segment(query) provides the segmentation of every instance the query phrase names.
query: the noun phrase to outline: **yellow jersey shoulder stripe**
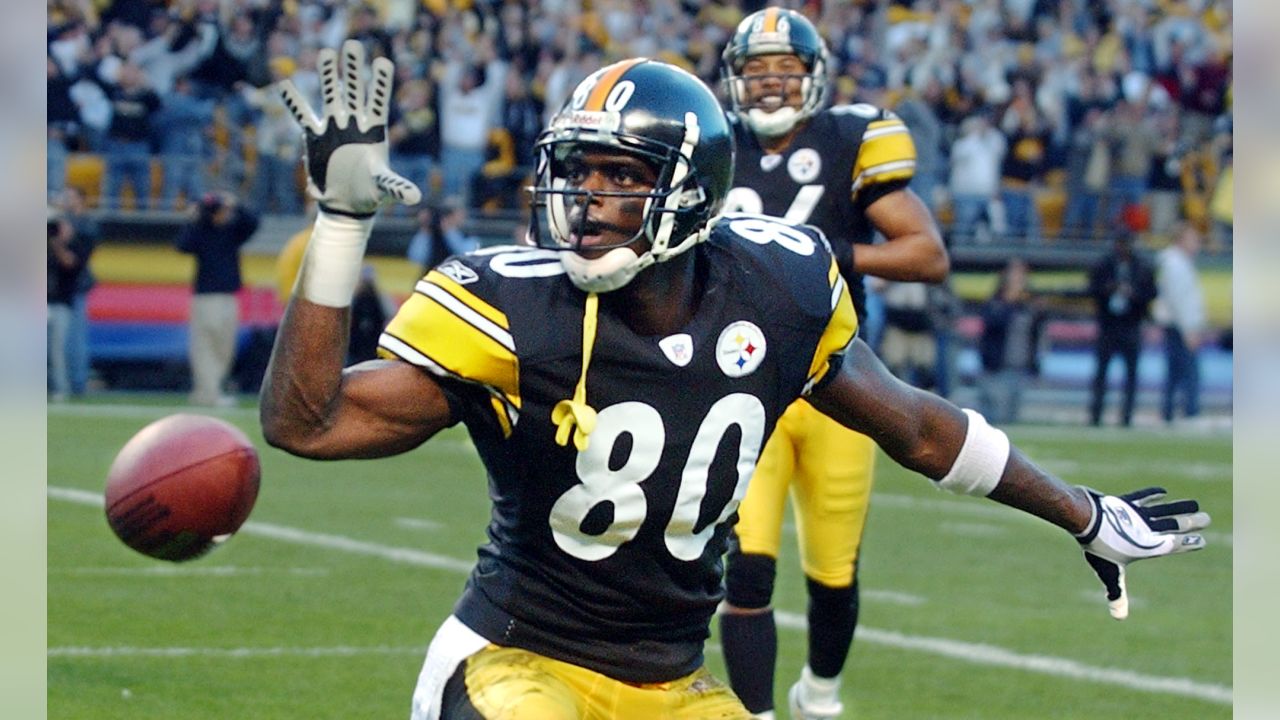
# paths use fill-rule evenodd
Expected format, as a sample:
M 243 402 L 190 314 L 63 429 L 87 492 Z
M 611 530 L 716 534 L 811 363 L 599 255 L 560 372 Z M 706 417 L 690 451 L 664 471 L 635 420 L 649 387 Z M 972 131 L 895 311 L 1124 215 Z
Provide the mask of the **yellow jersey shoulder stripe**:
M 899 118 L 871 122 L 864 132 L 852 173 L 852 191 L 854 195 L 865 185 L 912 178 L 916 163 L 916 151 L 909 130 Z
M 840 274 L 833 258 L 832 263 L 832 314 L 817 347 L 809 369 L 808 378 L 803 393 L 807 395 L 815 383 L 826 375 L 830 367 L 830 358 L 843 352 L 857 335 L 858 321 L 847 285 Z
M 462 295 L 430 280 L 421 280 L 415 288 L 416 292 L 435 301 L 472 327 L 514 354 L 514 342 L 508 328 L 506 316 L 491 306 L 468 294 Z
M 509 328 L 505 314 L 466 290 L 463 286 L 447 275 L 436 270 L 432 270 L 418 283 L 419 287 L 425 282 L 439 286 L 489 320 L 504 329 Z
M 379 339 L 378 356 L 388 359 L 399 359 L 424 368 L 439 377 L 450 377 L 466 382 L 483 385 L 490 396 L 490 404 L 505 437 L 510 437 L 513 428 L 519 418 L 519 397 L 509 398 L 493 386 L 487 386 L 451 372 L 439 362 L 388 332 L 384 332 Z
M 387 353 L 424 368 L 439 376 L 456 378 L 483 386 L 505 406 L 498 416 L 504 427 L 514 423 L 515 413 L 521 406 L 518 360 L 507 317 L 502 311 L 477 297 L 443 275 L 433 272 L 417 284 L 415 293 L 409 297 L 387 327 L 380 340 L 380 346 Z

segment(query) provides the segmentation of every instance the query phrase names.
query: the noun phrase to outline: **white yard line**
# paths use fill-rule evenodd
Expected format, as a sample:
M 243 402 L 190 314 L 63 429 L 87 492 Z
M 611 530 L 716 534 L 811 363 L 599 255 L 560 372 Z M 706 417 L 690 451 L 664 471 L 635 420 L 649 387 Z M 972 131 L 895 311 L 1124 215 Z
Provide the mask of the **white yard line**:
M 936 655 L 968 663 L 1007 668 L 1161 694 L 1184 696 L 1222 704 L 1232 704 L 1232 687 L 1184 678 L 1154 676 L 1122 669 L 1090 666 L 1069 659 L 1019 653 L 995 646 L 935 637 L 915 636 L 861 625 L 857 632 L 858 641 Z M 240 532 L 289 542 L 376 557 L 393 562 L 465 573 L 471 571 L 471 562 L 410 549 L 381 545 L 338 536 L 265 523 L 248 522 Z M 220 654 L 232 657 L 263 655 L 356 654 L 371 650 L 363 648 L 240 648 L 223 650 L 194 648 L 73 648 L 49 648 L 49 657 L 81 657 L 143 655 L 172 656 Z M 49 487 L 49 498 L 85 505 L 101 506 L 101 494 L 70 488 Z M 780 627 L 797 630 L 807 627 L 803 615 L 780 611 L 776 614 Z M 371 652 L 408 652 L 408 649 L 375 649 Z
M 220 577 L 253 576 L 286 574 L 296 576 L 325 576 L 330 574 L 329 568 L 279 568 L 257 567 L 219 566 L 194 567 L 189 565 L 151 565 L 143 567 L 78 567 L 49 569 L 47 575 L 88 576 L 126 576 L 181 577 L 201 576 Z
M 442 528 L 443 524 L 439 522 L 427 519 L 417 518 L 400 517 L 395 519 L 394 523 L 399 526 L 409 529 L 434 531 Z
M 857 642 L 868 642 L 900 649 L 924 652 L 970 663 L 1020 670 L 1162 694 L 1180 695 L 1222 704 L 1232 704 L 1233 691 L 1231 687 L 1184 678 L 1154 676 L 1122 669 L 1090 666 L 1073 660 L 1048 656 L 1019 653 L 995 646 L 948 639 L 908 635 L 892 631 L 859 626 L 857 633 Z M 775 616 L 780 626 L 795 629 L 806 629 L 806 619 L 801 615 L 779 611 Z
M 425 655 L 425 647 L 405 647 L 375 646 L 361 647 L 343 646 L 312 648 L 284 647 L 250 647 L 228 648 L 178 647 L 99 647 L 65 646 L 49 648 L 47 652 L 48 657 L 71 658 L 156 657 L 168 658 L 185 657 L 251 658 L 264 657 L 343 657 L 367 655 Z

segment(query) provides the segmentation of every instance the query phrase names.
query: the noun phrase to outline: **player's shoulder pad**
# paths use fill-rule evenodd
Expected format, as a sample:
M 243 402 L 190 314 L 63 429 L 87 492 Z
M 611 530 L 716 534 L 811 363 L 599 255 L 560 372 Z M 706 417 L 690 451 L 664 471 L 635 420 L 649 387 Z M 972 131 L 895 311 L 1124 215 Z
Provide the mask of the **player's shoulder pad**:
M 879 185 L 893 187 L 887 184 L 909 181 L 914 175 L 917 154 L 911 134 L 905 123 L 892 111 L 869 104 L 857 104 L 835 106 L 826 110 L 828 121 L 836 125 L 828 131 L 843 137 L 856 138 L 857 152 L 853 174 L 854 192 L 865 186 Z
M 451 257 L 426 274 L 390 322 L 380 340 L 380 353 L 419 365 L 436 375 L 476 383 L 488 388 L 500 404 L 512 409 L 519 408 L 519 360 L 512 330 L 512 313 L 537 312 L 538 299 L 546 294 L 545 282 L 563 281 L 564 272 L 556 252 L 521 246 L 497 246 Z
M 817 116 L 834 125 L 845 132 L 854 132 L 860 135 L 872 123 L 898 118 L 892 111 L 867 103 L 850 104 L 834 105 L 823 110 Z
M 821 229 L 812 225 L 790 223 L 774 217 L 742 213 L 726 213 L 715 225 L 710 240 L 712 245 L 733 255 L 735 267 L 754 275 L 746 284 L 764 291 L 754 294 L 773 304 L 787 297 L 793 299 L 792 310 L 811 317 L 825 318 L 831 314 L 833 292 L 838 293 L 843 282 L 835 262 L 830 243 Z

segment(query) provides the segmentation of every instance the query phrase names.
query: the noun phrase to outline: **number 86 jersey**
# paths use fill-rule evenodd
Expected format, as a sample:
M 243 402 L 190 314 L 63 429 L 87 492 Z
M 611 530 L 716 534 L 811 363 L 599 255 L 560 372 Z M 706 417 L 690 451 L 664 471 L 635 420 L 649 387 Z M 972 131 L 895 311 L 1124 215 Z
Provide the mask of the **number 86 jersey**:
M 761 449 L 784 408 L 834 371 L 858 326 L 849 295 L 821 232 L 756 216 L 730 215 L 717 222 L 709 240 L 692 248 L 704 290 L 688 325 L 665 337 L 638 335 L 626 325 L 606 296 L 600 304 L 595 339 L 585 376 L 586 401 L 599 415 L 584 450 L 557 444 L 551 410 L 573 395 L 583 369 L 584 294 L 566 278 L 555 251 L 504 246 L 450 259 L 424 277 L 381 338 L 380 354 L 419 365 L 440 380 L 455 416 L 466 424 L 488 472 L 492 511 L 486 542 L 453 614 L 494 644 L 523 648 L 633 683 L 663 682 L 687 675 L 701 665 L 709 621 L 721 597 L 721 563 L 726 537 Z

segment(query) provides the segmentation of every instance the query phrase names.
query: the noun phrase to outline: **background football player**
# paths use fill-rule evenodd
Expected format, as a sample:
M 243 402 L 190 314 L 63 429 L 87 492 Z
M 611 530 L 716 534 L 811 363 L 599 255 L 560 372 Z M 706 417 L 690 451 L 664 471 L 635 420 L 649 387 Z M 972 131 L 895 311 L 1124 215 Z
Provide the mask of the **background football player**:
M 318 56 L 325 105 L 317 118 L 290 83 L 282 87 L 286 105 L 305 130 L 310 193 L 321 203 L 315 229 L 278 335 L 262 394 L 261 419 L 267 442 L 297 455 L 320 459 L 381 457 L 410 450 L 451 424 L 465 423 L 487 469 L 493 506 L 486 544 L 458 602 L 431 642 L 414 697 L 414 718 L 598 720 L 616 717 L 747 718 L 741 702 L 703 668 L 703 647 L 721 592 L 721 563 L 732 519 L 766 439 L 784 410 L 802 394 L 846 425 L 871 433 L 890 456 L 953 491 L 984 496 L 1037 515 L 1075 534 L 1116 602 L 1123 602 L 1123 569 L 1131 560 L 1199 548 L 1204 540 L 1188 533 L 1208 523 L 1194 502 L 1151 506 L 1155 493 L 1124 499 L 1069 486 L 1038 469 L 980 417 L 897 381 L 858 339 L 850 295 L 819 230 L 756 216 L 720 216 L 729 187 L 733 152 L 727 120 L 713 93 L 695 77 L 670 65 L 637 58 L 605 67 L 584 80 L 539 140 L 533 247 L 499 246 L 448 259 L 425 276 L 380 340 L 383 358 L 343 369 L 351 301 L 376 210 L 388 199 L 417 202 L 419 189 L 387 169 L 386 112 L 394 69 L 386 58 L 376 59 L 366 100 L 362 45 L 348 40 L 341 63 L 331 49 Z M 1128 517 L 1127 536 L 1116 531 L 1116 516 Z
M 722 74 L 731 103 L 737 155 L 729 207 L 746 212 L 761 213 L 821 227 L 832 244 L 861 321 L 865 316 L 864 274 L 897 281 L 940 282 L 947 277 L 949 261 L 936 224 L 924 203 L 907 186 L 914 173 L 916 152 L 907 126 L 889 111 L 866 104 L 825 107 L 828 83 L 828 51 L 815 25 L 796 11 L 770 7 L 745 17 L 723 51 Z M 789 693 L 792 715 L 798 718 L 834 717 L 840 713 L 839 681 L 858 621 L 858 552 L 870 500 L 876 447 L 867 436 L 849 431 L 801 400 L 787 411 L 766 447 L 742 507 L 727 571 L 728 598 L 719 622 L 731 684 L 750 710 L 763 718 L 772 716 L 777 637 L 771 603 L 786 500 L 790 493 L 808 594 L 808 663 Z M 885 242 L 871 244 L 877 230 Z

